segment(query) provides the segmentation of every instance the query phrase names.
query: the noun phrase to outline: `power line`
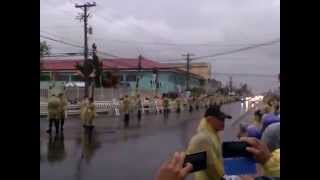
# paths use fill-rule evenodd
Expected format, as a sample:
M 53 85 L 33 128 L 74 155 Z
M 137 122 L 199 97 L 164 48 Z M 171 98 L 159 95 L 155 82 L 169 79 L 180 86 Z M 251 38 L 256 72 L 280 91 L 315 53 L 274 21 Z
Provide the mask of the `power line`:
M 40 34 L 40 37 L 45 39 L 60 43 L 74 47 L 83 49 L 84 47 L 79 45 L 67 42 L 62 40 L 58 40 L 58 39 L 43 35 Z M 97 53 L 105 55 L 110 57 L 121 58 L 123 57 L 121 57 L 116 55 L 110 54 L 112 53 L 108 53 L 101 51 L 97 51 Z
M 56 39 L 48 36 L 42 35 L 40 33 L 40 37 L 45 39 L 60 43 L 74 47 L 80 48 L 84 48 L 82 46 L 71 43 L 61 40 Z
M 66 38 L 61 36 L 57 34 L 52 33 L 48 31 L 42 30 L 40 28 L 40 32 L 47 34 L 47 35 L 61 39 L 66 39 Z M 80 44 L 78 42 L 70 41 L 69 39 L 69 42 L 75 44 Z
M 200 44 L 194 43 L 196 44 L 188 43 L 177 43 L 159 42 L 151 42 L 137 41 L 133 40 L 129 41 L 127 40 L 109 39 L 109 41 L 110 41 L 127 44 L 141 44 L 145 45 L 162 46 L 200 46 L 217 47 L 223 47 L 238 46 L 242 46 L 246 45 L 249 46 L 258 45 L 253 43 L 251 44 L 220 44 L 202 43 L 198 43 Z
M 209 58 L 225 55 L 235 53 L 252 49 L 259 48 L 259 47 L 272 45 L 280 42 L 280 38 L 276 38 L 278 39 L 272 41 L 256 44 L 249 46 L 237 49 L 227 51 L 214 54 L 210 55 L 206 55 L 193 58 L 191 59 L 193 60 L 197 60 L 211 57 Z M 185 60 L 181 58 L 176 58 L 178 59 L 174 59 L 160 60 L 159 61 L 163 62 L 167 62 L 178 61 Z
M 218 75 L 222 75 L 231 76 L 229 75 L 234 76 L 254 76 L 269 77 L 276 77 L 279 75 L 275 74 L 263 74 L 247 73 L 229 73 L 217 72 L 212 74 Z
M 61 57 L 76 56 L 76 55 L 79 56 L 83 56 L 83 53 L 79 53 L 69 52 L 71 53 L 67 52 L 65 53 L 56 53 L 42 56 L 45 57 Z
M 251 46 L 241 48 L 237 49 L 224 52 L 213 54 L 211 55 L 201 56 L 193 58 L 193 60 L 197 60 L 212 57 L 210 58 L 215 57 L 229 54 L 238 53 L 236 52 L 246 51 L 252 49 L 259 48 L 259 47 L 272 45 L 280 42 L 280 38 L 277 39 L 272 41 L 271 41 L 263 43 L 258 44 Z

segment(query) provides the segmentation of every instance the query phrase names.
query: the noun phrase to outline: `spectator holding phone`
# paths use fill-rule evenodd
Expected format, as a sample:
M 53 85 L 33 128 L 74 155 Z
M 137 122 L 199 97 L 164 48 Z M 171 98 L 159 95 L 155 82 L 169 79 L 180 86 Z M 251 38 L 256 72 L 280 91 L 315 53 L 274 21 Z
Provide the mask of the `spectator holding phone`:
M 192 164 L 188 163 L 184 166 L 183 163 L 184 163 L 185 155 L 184 153 L 180 153 L 176 152 L 171 160 L 167 161 L 164 163 L 162 165 L 159 170 L 157 175 L 156 176 L 155 180 L 184 180 L 188 174 L 192 169 Z
M 263 166 L 265 173 L 266 176 L 276 177 L 280 177 L 280 148 L 273 150 L 275 151 L 270 152 L 270 151 L 266 144 L 259 140 L 255 138 L 249 137 L 242 137 L 241 140 L 248 143 L 251 146 L 246 148 L 248 152 L 252 153 L 257 162 L 258 162 Z
M 248 176 L 240 176 L 240 179 L 245 180 L 273 180 L 280 179 L 280 148 L 275 150 L 272 153 L 265 144 L 261 141 L 255 138 L 251 137 L 242 137 L 240 140 L 246 142 L 251 146 L 246 148 L 247 151 L 253 154 L 254 157 L 258 163 L 262 164 L 265 172 L 265 176 L 256 177 Z M 165 162 L 160 168 L 156 176 L 155 180 L 184 180 L 188 174 L 193 169 L 192 164 L 188 163 L 184 165 L 185 154 L 176 152 L 171 160 Z M 219 180 L 224 179 L 222 175 Z M 213 178 L 205 177 L 208 179 L 212 179 Z M 210 169 L 210 167 L 207 168 Z
M 207 169 L 201 171 L 195 172 L 195 180 L 221 180 L 224 175 L 224 170 L 222 153 L 221 146 L 221 142 L 218 135 L 218 132 L 224 130 L 224 122 L 226 118 L 230 119 L 232 117 L 221 112 L 219 106 L 210 106 L 206 111 L 203 119 L 201 120 L 196 133 L 191 139 L 188 147 L 186 153 L 191 154 L 199 152 L 206 151 L 207 157 Z

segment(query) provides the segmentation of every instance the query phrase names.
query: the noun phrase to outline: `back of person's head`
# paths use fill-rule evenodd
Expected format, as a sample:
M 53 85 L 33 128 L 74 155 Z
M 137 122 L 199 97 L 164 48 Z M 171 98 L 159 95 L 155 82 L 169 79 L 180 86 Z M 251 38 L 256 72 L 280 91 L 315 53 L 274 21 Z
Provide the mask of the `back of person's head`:
M 264 117 L 263 115 L 262 124 L 261 132 L 263 133 L 266 128 L 270 125 L 274 123 L 276 123 L 280 122 L 280 118 L 277 116 L 273 114 L 269 113 L 270 114 L 266 114 Z
M 271 152 L 275 150 L 276 149 L 280 148 L 280 122 L 279 122 L 271 124 L 267 127 L 266 128 L 262 134 L 262 138 L 261 139 L 268 147 Z
M 92 96 L 89 100 L 89 102 L 92 102 L 90 103 L 94 102 L 94 100 Z
M 248 137 L 254 137 L 258 139 L 262 138 L 261 137 L 261 133 L 260 129 L 256 126 L 252 124 L 251 124 L 247 126 L 246 131 L 247 131 Z

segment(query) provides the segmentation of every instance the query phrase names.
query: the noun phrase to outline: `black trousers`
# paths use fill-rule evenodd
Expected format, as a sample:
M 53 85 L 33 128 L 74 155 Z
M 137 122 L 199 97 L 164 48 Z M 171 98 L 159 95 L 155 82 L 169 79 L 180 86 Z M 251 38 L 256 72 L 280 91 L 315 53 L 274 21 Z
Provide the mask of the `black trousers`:
M 193 106 L 189 106 L 189 112 L 191 113 L 193 110 Z
M 164 116 L 167 116 L 169 113 L 169 109 L 168 108 L 164 108 Z
M 141 110 L 138 110 L 137 117 L 139 122 L 141 119 Z
M 64 114 L 62 114 L 61 117 L 60 122 L 60 126 L 61 130 L 63 130 L 65 118 Z
M 50 118 L 49 121 L 49 129 L 51 132 L 53 124 L 55 125 L 56 132 L 60 131 L 59 130 L 59 120 L 58 119 Z
M 124 117 L 124 121 L 125 127 L 128 127 L 129 126 L 129 122 L 130 118 L 129 114 L 125 114 Z

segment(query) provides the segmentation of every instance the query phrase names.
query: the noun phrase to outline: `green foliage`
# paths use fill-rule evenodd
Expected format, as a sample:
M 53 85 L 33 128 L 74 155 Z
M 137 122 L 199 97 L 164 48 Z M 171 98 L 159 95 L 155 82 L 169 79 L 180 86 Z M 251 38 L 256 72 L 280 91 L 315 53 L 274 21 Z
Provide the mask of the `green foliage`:
M 42 41 L 42 43 L 40 40 L 40 74 L 43 66 L 43 63 L 41 59 L 43 56 L 51 54 L 50 53 L 50 48 L 48 44 L 47 45 L 46 41 Z
M 42 43 L 40 40 L 40 57 L 42 57 L 46 55 L 49 55 L 50 53 L 50 48 L 48 44 L 47 45 L 46 41 L 42 41 Z

